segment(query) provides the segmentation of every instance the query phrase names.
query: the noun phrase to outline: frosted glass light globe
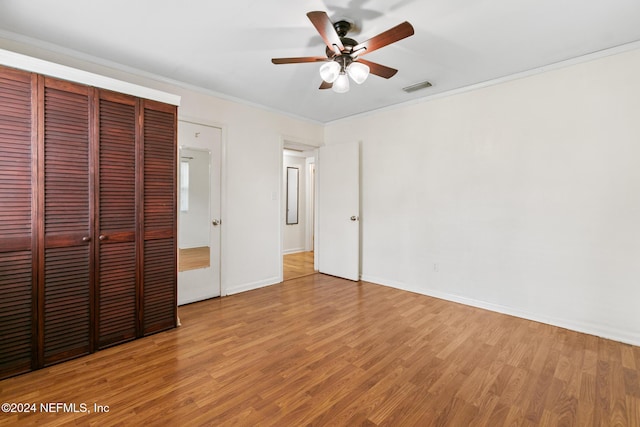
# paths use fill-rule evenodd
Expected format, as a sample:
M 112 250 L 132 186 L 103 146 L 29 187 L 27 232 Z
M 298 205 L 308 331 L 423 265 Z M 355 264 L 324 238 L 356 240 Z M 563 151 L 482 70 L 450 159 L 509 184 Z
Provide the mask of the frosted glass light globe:
M 321 78 L 328 83 L 334 83 L 340 74 L 341 66 L 336 62 L 332 61 L 326 63 L 321 66 L 319 70 Z
M 347 67 L 347 72 L 352 79 L 358 84 L 363 83 L 367 78 L 369 74 L 370 70 L 369 66 L 359 62 L 353 62 Z
M 343 73 L 340 73 L 338 77 L 333 84 L 332 89 L 334 92 L 339 93 L 344 93 L 349 91 L 349 79 L 346 73 L 342 72 Z

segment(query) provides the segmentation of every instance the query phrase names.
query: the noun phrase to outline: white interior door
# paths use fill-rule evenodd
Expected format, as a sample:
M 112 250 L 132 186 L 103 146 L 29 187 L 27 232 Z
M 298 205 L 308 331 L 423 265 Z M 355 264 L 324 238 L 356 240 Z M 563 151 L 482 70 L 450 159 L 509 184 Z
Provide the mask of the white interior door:
M 178 305 L 189 303 L 219 296 L 221 295 L 220 266 L 221 237 L 221 148 L 222 140 L 221 129 L 179 120 L 178 127 L 179 159 L 178 171 L 179 193 L 178 244 Z
M 324 146 L 319 149 L 317 177 L 318 181 L 318 267 L 320 272 L 356 281 L 360 278 L 360 265 L 359 180 L 359 143 L 353 143 Z

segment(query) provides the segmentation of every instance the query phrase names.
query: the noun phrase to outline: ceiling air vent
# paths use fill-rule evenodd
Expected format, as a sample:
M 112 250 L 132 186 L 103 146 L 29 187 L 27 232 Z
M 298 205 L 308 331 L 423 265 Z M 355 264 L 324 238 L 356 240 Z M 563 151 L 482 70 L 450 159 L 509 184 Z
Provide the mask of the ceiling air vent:
M 403 88 L 402 90 L 408 93 L 410 93 L 423 89 L 433 86 L 430 82 L 426 81 L 423 82 L 419 83 Z

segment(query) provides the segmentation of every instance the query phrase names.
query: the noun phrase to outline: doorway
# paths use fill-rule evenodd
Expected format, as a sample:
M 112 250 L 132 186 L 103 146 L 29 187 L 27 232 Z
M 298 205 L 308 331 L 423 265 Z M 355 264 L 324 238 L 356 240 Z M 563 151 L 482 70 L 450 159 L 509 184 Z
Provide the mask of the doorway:
M 178 125 L 179 159 L 178 170 L 178 290 L 178 305 L 181 305 L 219 296 L 221 295 L 221 229 L 222 225 L 221 214 L 221 183 L 222 129 L 215 127 L 179 120 Z
M 316 194 L 315 161 L 317 151 L 315 147 L 288 141 L 283 142 L 283 172 L 282 176 L 283 188 L 283 208 L 282 249 L 283 281 L 316 273 L 315 262 Z

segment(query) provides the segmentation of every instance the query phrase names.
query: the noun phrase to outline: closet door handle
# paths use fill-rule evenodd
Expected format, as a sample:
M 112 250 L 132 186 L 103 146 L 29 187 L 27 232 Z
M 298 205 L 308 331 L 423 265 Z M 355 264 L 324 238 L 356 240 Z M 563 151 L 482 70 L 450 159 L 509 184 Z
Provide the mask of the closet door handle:
M 101 241 L 107 240 L 108 237 L 106 235 L 102 234 L 100 235 L 99 235 L 98 239 Z
M 86 236 L 82 238 L 82 241 L 85 242 L 89 242 L 91 241 L 91 237 L 90 236 Z

